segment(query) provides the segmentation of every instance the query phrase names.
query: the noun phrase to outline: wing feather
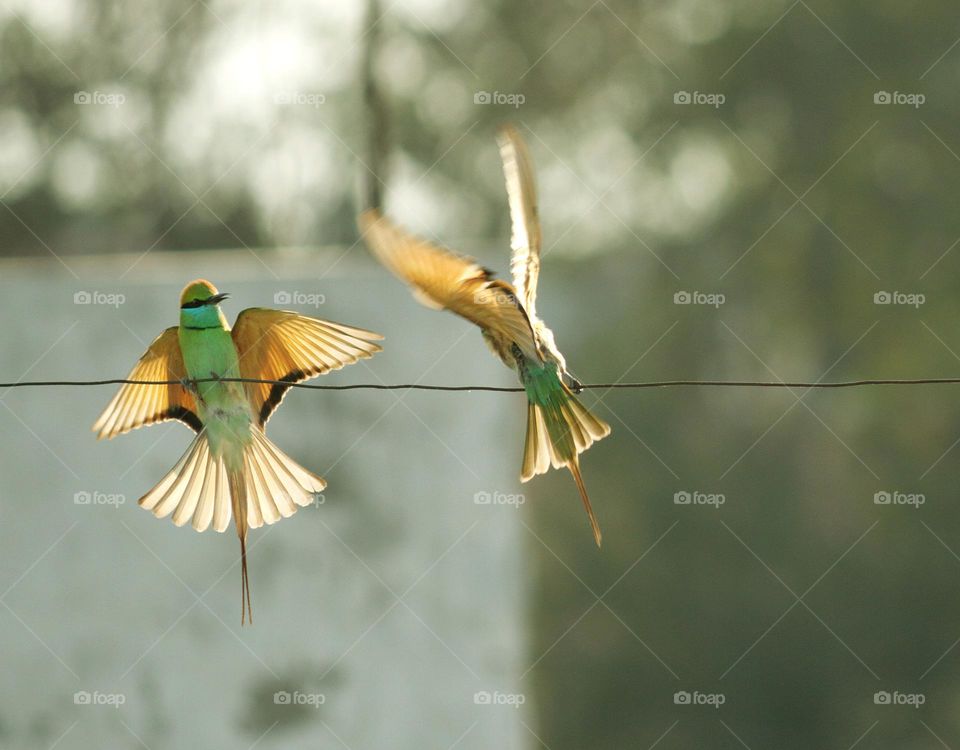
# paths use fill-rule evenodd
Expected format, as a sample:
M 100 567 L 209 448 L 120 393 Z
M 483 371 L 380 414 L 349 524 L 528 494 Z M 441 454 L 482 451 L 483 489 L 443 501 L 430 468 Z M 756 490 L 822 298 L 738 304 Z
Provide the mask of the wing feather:
M 98 438 L 111 438 L 142 426 L 173 419 L 181 421 L 198 433 L 202 427 L 193 395 L 182 385 L 178 383 L 174 385 L 144 385 L 124 384 L 106 407 L 92 427 Z M 179 345 L 176 326 L 167 329 L 156 338 L 128 375 L 127 380 L 148 381 L 182 380 L 187 376 Z
M 402 280 L 411 286 L 417 299 L 429 307 L 449 310 L 467 319 L 495 336 L 518 345 L 527 357 L 539 359 L 533 331 L 529 319 L 512 286 L 506 282 L 493 278 L 492 272 L 473 261 L 406 232 L 373 208 L 360 215 L 359 222 L 367 244 L 384 265 Z
M 536 317 L 535 306 L 542 240 L 540 223 L 538 214 L 536 184 L 531 160 L 525 144 L 519 132 L 513 126 L 507 125 L 499 129 L 497 136 L 505 179 L 512 225 L 511 242 L 512 253 L 511 270 L 514 285 L 531 319 Z
M 232 336 L 238 351 L 241 377 L 284 381 L 291 384 L 346 366 L 381 351 L 381 346 L 371 342 L 382 339 L 381 335 L 359 328 L 303 316 L 294 312 L 260 308 L 250 308 L 241 312 L 232 330 Z M 245 383 L 248 397 L 261 426 L 266 423 L 289 389 L 290 385 Z

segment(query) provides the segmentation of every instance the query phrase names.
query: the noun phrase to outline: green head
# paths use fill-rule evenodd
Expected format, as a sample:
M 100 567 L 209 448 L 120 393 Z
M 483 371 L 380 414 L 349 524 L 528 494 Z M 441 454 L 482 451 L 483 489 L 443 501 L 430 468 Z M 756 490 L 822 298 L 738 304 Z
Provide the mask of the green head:
M 192 329 L 201 328 L 226 327 L 226 321 L 219 307 L 219 303 L 229 296 L 225 293 L 219 293 L 211 283 L 203 279 L 198 279 L 186 285 L 181 294 L 180 301 L 180 325 Z

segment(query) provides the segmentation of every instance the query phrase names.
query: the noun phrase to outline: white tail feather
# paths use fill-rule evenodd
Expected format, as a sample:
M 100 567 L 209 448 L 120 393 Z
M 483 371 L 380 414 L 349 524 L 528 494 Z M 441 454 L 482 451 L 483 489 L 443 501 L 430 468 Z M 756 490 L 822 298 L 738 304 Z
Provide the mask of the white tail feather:
M 527 429 L 521 475 L 521 481 L 526 482 L 534 476 L 546 472 L 552 467 L 557 469 L 567 467 L 576 461 L 576 456 L 586 450 L 595 442 L 610 434 L 610 426 L 587 409 L 567 387 L 563 386 L 568 398 L 551 413 L 538 404 L 528 402 Z M 569 433 L 576 453 L 566 457 L 553 441 L 546 421 L 551 418 L 562 424 L 564 433 Z
M 593 535 L 597 546 L 601 545 L 602 535 L 580 472 L 578 456 L 595 442 L 609 435 L 611 427 L 581 404 L 574 394 L 564 385 L 567 398 L 558 404 L 546 407 L 529 401 L 528 406 L 527 430 L 521 476 L 521 481 L 526 482 L 535 475 L 544 473 L 551 468 L 568 468 L 574 479 L 590 522 Z M 547 425 L 552 423 L 553 430 Z
M 233 515 L 227 464 L 223 456 L 211 454 L 205 431 L 201 431 L 184 454 L 159 483 L 139 500 L 139 504 L 161 519 L 173 513 L 172 520 L 178 526 L 191 522 L 194 529 L 201 532 L 212 526 L 219 533 L 227 528 Z M 268 440 L 261 430 L 252 428 L 250 441 L 243 452 L 243 471 L 247 508 L 247 526 L 251 528 L 273 523 L 294 513 L 298 506 L 305 506 L 314 502 L 314 495 L 326 487 L 324 480 L 303 468 Z

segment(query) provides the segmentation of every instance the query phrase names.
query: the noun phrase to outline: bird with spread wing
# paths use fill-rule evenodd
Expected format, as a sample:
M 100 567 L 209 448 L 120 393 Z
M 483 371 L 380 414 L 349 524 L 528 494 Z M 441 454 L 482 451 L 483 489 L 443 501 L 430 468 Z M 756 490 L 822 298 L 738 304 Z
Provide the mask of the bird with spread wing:
M 189 282 L 180 295 L 180 324 L 166 329 L 150 346 L 127 377 L 132 381 L 175 381 L 165 385 L 124 384 L 92 426 L 98 438 L 111 438 L 142 426 L 168 420 L 179 420 L 197 433 L 191 445 L 168 474 L 138 502 L 160 519 L 169 515 L 178 527 L 188 522 L 200 533 L 211 527 L 223 533 L 233 517 L 241 548 L 241 624 L 252 617 L 246 554 L 247 531 L 292 515 L 299 506 L 308 506 L 326 485 L 322 478 L 304 469 L 265 437 L 264 426 L 292 384 L 349 365 L 382 351 L 375 342 L 383 337 L 363 329 L 268 308 L 250 308 L 241 312 L 231 330 L 219 305 L 227 296 L 204 279 Z M 279 381 L 275 383 L 223 382 L 216 378 L 242 378 Z
M 580 472 L 578 455 L 611 432 L 609 425 L 589 411 L 574 395 L 580 384 L 568 373 L 564 358 L 557 349 L 552 332 L 537 315 L 535 305 L 540 262 L 541 236 L 532 163 L 520 134 L 512 126 L 505 126 L 497 133 L 506 184 L 512 227 L 512 283 L 493 278 L 493 273 L 469 259 L 410 234 L 373 208 L 359 215 L 359 226 L 369 248 L 390 271 L 411 286 L 415 297 L 428 307 L 450 310 L 479 326 L 486 343 L 507 366 L 517 371 L 528 398 L 527 427 L 521 477 L 524 482 L 552 468 L 566 467 L 572 474 L 588 516 L 597 546 L 601 545 L 601 532 Z

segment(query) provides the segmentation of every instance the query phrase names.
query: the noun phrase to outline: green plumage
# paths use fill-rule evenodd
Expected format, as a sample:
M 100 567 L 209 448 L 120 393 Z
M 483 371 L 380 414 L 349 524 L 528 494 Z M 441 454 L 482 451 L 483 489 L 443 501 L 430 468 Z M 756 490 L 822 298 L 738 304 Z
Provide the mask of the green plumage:
M 556 364 L 552 362 L 547 362 L 542 365 L 534 366 L 529 365 L 521 370 L 521 377 L 529 401 L 541 407 L 548 432 L 555 451 L 559 457 L 565 460 L 574 460 L 577 454 L 576 446 L 570 431 L 563 408 L 572 397 L 560 379 Z
M 222 314 L 216 305 L 181 310 L 179 340 L 187 375 L 194 380 L 205 379 L 216 376 L 221 377 L 239 378 L 241 374 L 237 350 Z M 206 427 L 208 441 L 215 454 L 223 454 L 230 468 L 236 471 L 242 470 L 242 455 L 251 438 L 252 415 L 242 385 L 237 383 L 203 382 L 197 384 L 199 417 Z

